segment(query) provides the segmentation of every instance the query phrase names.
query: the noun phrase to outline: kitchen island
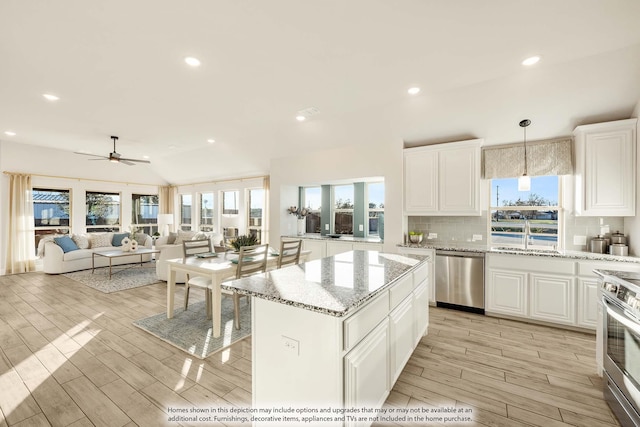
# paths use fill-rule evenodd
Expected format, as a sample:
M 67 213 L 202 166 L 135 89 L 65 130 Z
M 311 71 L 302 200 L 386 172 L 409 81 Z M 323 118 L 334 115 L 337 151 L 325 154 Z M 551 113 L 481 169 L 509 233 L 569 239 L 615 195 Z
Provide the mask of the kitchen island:
M 305 409 L 298 416 L 318 413 L 304 424 L 312 425 L 370 425 L 376 409 L 381 407 L 421 337 L 426 334 L 428 323 L 428 257 L 356 250 L 230 282 L 222 286 L 252 297 L 252 342 L 253 408 L 287 407 Z M 357 410 L 362 420 L 344 414 L 343 410 Z

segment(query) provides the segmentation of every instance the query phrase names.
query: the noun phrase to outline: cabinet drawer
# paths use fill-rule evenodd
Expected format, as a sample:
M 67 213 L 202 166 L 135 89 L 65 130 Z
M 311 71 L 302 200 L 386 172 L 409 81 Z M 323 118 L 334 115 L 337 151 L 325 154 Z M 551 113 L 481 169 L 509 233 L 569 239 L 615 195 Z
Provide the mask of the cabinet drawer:
M 497 268 L 509 270 L 520 270 L 528 272 L 534 272 L 575 275 L 575 261 L 571 260 L 540 256 L 526 255 L 508 255 L 488 254 L 486 260 L 486 264 L 488 268 Z
M 385 291 L 376 297 L 363 308 L 349 318 L 344 323 L 344 349 L 349 350 L 359 342 L 363 338 L 381 321 L 386 318 L 389 312 L 389 291 Z
M 396 284 L 392 285 L 390 289 L 390 305 L 387 310 L 392 310 L 407 296 L 412 292 L 414 287 L 413 280 L 413 276 L 409 274 L 402 277 L 398 280 Z

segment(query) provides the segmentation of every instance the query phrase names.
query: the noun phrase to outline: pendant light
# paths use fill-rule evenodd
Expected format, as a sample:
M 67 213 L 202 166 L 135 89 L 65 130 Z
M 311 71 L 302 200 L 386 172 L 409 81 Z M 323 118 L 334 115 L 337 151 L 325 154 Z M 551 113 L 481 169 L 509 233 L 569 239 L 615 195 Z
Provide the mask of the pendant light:
M 529 119 L 525 119 L 519 122 L 519 126 L 523 128 L 524 132 L 524 172 L 522 176 L 518 178 L 518 191 L 530 191 L 531 187 L 531 180 L 527 173 L 527 158 L 526 135 L 526 127 L 532 123 Z

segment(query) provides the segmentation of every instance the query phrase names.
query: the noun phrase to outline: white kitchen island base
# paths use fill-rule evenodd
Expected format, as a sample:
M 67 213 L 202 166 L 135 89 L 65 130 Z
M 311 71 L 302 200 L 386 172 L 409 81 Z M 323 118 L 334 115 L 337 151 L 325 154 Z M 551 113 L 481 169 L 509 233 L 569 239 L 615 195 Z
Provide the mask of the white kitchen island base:
M 424 257 L 381 253 L 370 251 L 355 251 L 260 275 L 232 282 L 229 287 L 252 296 L 252 344 L 253 408 L 279 408 L 285 411 L 282 415 L 300 421 L 284 421 L 281 425 L 359 426 L 372 424 L 395 382 L 428 326 L 428 267 Z M 338 301 L 343 301 L 356 291 L 360 297 L 346 304 L 342 312 L 330 308 Z M 312 272 L 331 271 L 333 275 L 314 281 Z M 347 268 L 349 278 L 344 282 L 337 273 L 351 261 L 352 265 Z M 312 307 L 303 302 L 310 294 L 320 303 Z M 255 421 L 254 426 L 276 425 L 272 422 Z M 271 289 L 263 292 L 257 290 L 268 283 Z

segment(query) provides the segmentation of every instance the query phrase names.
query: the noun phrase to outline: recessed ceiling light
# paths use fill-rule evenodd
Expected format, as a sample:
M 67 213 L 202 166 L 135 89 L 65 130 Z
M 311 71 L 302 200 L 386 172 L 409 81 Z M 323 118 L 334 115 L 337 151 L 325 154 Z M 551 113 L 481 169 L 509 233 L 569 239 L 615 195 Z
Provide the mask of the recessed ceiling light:
M 149 156 L 147 155 L 143 155 L 144 160 L 145 159 L 149 159 Z
M 9 136 L 15 136 L 16 134 L 15 132 L 11 131 L 5 131 L 4 133 Z
M 194 57 L 187 57 L 184 59 L 187 64 L 193 67 L 197 67 L 201 65 L 201 64 L 200 60 Z
M 529 66 L 536 64 L 538 61 L 539 63 L 540 57 L 538 56 L 532 56 L 522 61 L 522 65 Z
M 408 89 L 408 93 L 411 95 L 415 95 L 419 93 L 420 92 L 420 88 L 418 87 L 413 87 Z
M 302 115 L 297 115 L 296 118 L 297 121 L 301 122 L 306 120 L 306 117 Z
M 207 139 L 207 141 L 210 145 L 211 144 L 215 143 L 215 140 L 213 139 Z
M 51 94 L 43 94 L 43 97 L 48 100 L 51 101 L 55 101 L 59 100 L 59 97 Z
M 176 145 L 169 145 L 168 148 L 171 149 L 175 149 L 177 148 Z

